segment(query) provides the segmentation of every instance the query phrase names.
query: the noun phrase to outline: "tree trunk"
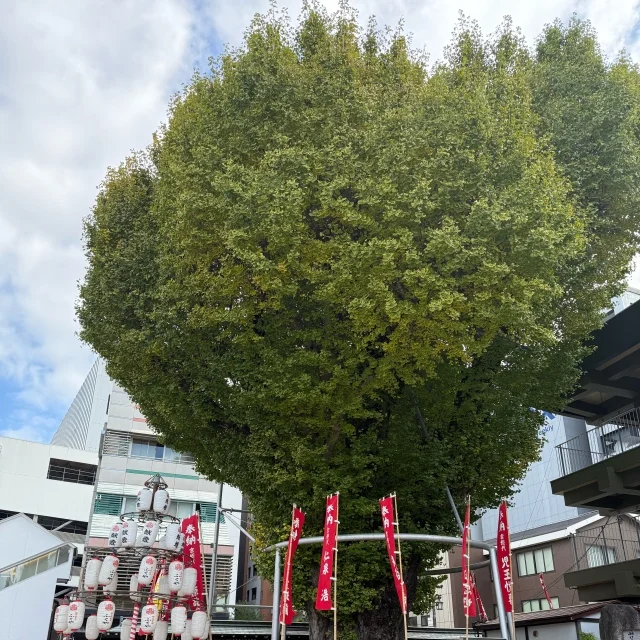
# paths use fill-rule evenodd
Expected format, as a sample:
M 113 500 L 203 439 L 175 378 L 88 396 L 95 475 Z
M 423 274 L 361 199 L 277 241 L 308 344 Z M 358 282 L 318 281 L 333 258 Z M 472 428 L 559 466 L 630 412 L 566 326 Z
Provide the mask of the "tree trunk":
M 315 602 L 310 602 L 307 606 L 307 614 L 309 625 L 309 640 L 333 640 L 333 619 L 319 613 L 315 608 Z
M 384 589 L 378 605 L 374 610 L 361 613 L 357 616 L 356 625 L 356 632 L 359 640 L 404 640 L 404 628 L 401 609 L 394 583 L 390 573 L 389 578 L 389 585 Z M 409 611 L 416 594 L 418 572 L 420 564 L 419 560 L 416 556 L 409 557 L 405 564 L 404 580 L 407 590 L 407 596 Z

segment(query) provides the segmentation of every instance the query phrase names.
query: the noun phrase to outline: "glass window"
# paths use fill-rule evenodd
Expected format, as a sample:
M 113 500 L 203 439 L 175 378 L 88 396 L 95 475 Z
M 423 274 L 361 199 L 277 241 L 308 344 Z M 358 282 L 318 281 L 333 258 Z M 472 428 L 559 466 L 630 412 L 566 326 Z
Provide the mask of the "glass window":
M 128 496 L 124 498 L 123 513 L 129 513 L 136 512 L 136 497 Z
M 182 519 L 189 517 L 195 513 L 195 507 L 194 503 L 190 502 L 176 502 L 176 517 Z
M 417 617 L 415 616 L 410 616 L 408 619 L 408 625 L 411 626 L 417 626 Z
M 56 566 L 57 552 L 56 550 L 38 558 L 37 573 L 41 573 L 50 569 Z
M 522 612 L 545 611 L 551 608 L 546 598 L 540 599 L 528 600 L 522 601 Z M 556 597 L 552 597 L 551 600 L 554 609 L 559 608 L 559 599 Z
M 524 576 L 553 571 L 554 567 L 552 551 L 551 546 L 546 548 L 520 553 L 516 555 L 519 576 Z
M 257 596 L 257 587 L 255 587 L 251 589 L 251 600 L 254 601 L 256 600 Z
M 615 548 L 602 545 L 592 545 L 587 551 L 587 559 L 588 567 L 595 567 L 610 564 L 617 562 L 617 556 Z
M 161 460 L 163 459 L 164 451 L 164 446 L 158 443 L 155 444 L 155 448 L 154 455 L 155 459 Z
M 33 559 L 21 565 L 21 573 L 20 580 L 25 580 L 35 575 L 36 575 L 37 563 L 37 559 Z
M 174 450 L 169 447 L 165 447 L 164 456 L 165 461 L 170 462 L 178 462 L 180 459 L 180 453 Z
M 97 493 L 94 505 L 94 513 L 104 515 L 118 516 L 121 514 L 123 498 L 124 497 L 112 494 Z
M 131 456 L 138 457 L 152 457 L 150 454 L 150 447 L 151 441 L 144 439 L 133 439 L 131 446 Z

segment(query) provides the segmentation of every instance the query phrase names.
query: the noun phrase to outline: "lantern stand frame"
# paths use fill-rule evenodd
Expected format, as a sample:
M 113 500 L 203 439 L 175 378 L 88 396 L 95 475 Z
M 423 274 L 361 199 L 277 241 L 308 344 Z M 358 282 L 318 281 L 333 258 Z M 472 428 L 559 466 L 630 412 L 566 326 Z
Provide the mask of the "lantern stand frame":
M 267 551 L 275 551 L 273 590 L 272 619 L 271 640 L 278 640 L 279 624 L 280 586 L 280 570 L 281 550 L 287 548 L 289 543 L 288 539 L 264 549 Z M 462 546 L 462 538 L 446 536 L 423 534 L 402 533 L 395 535 L 395 539 L 410 542 L 425 542 L 451 546 Z M 495 580 L 494 585 L 500 630 L 503 640 L 512 640 L 508 625 L 499 581 Z M 384 533 L 362 533 L 360 534 L 341 534 L 337 536 L 337 542 L 385 541 Z M 472 547 L 488 551 L 491 569 L 494 575 L 499 576 L 496 547 L 483 542 L 470 540 L 468 544 Z M 324 539 L 323 535 L 298 539 L 298 545 L 304 545 L 321 544 Z M 440 573 L 445 574 L 446 570 Z

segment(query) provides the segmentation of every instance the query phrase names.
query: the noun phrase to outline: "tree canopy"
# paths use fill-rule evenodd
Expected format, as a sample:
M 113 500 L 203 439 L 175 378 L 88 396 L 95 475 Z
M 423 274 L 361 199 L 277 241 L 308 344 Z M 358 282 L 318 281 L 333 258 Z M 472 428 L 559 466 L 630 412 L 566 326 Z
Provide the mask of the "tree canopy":
M 598 326 L 611 297 L 620 291 L 638 242 L 640 222 L 638 133 L 640 85 L 636 67 L 625 56 L 608 63 L 589 24 L 578 21 L 548 26 L 532 51 L 508 21 L 486 40 L 473 22 L 460 22 L 444 60 L 430 69 L 400 31 L 361 30 L 350 8 L 333 15 L 308 7 L 295 25 L 275 13 L 254 18 L 241 48 L 227 51 L 171 102 L 169 118 L 149 147 L 108 172 L 86 226 L 87 271 L 78 308 L 82 338 L 106 359 L 109 374 L 131 394 L 155 428 L 172 447 L 194 454 L 199 472 L 239 487 L 250 499 L 261 543 L 284 537 L 293 501 L 307 509 L 306 534 L 321 531 L 325 495 L 341 492 L 341 533 L 380 530 L 377 498 L 396 490 L 403 531 L 451 534 L 457 530 L 443 490 L 447 484 L 460 502 L 471 491 L 476 509 L 496 506 L 539 453 L 540 409 L 558 409 L 576 381 L 587 335 Z M 399 633 L 399 611 L 382 548 L 363 543 L 341 549 L 338 593 L 343 637 L 390 638 Z M 312 606 L 317 551 L 301 548 L 295 576 L 294 602 L 310 612 L 313 638 L 322 638 L 326 624 Z M 437 548 L 408 544 L 405 566 L 410 605 L 424 609 L 431 583 L 417 580 L 422 568 L 435 564 Z

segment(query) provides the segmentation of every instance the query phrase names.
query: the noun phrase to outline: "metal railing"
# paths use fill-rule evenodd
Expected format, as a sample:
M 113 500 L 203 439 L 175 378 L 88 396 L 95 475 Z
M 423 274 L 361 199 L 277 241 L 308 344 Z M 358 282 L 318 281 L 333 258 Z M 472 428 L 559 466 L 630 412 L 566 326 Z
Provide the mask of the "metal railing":
M 47 475 L 47 479 L 57 480 L 67 482 L 91 485 L 95 484 L 96 470 L 88 470 L 77 468 L 50 464 Z
M 634 408 L 611 419 L 605 424 L 593 428 L 561 444 L 556 447 L 560 472 L 564 476 L 616 455 L 640 445 L 640 409 Z
M 574 552 L 576 556 L 576 570 L 579 570 L 623 562 L 640 558 L 640 528 L 630 520 L 621 515 L 610 519 L 606 525 L 575 533 L 574 539 Z

